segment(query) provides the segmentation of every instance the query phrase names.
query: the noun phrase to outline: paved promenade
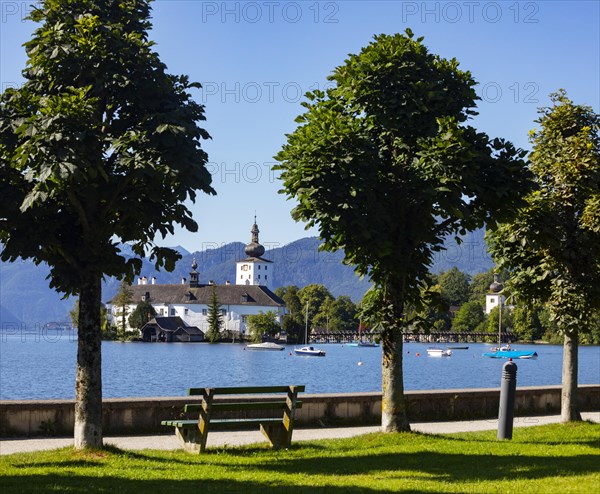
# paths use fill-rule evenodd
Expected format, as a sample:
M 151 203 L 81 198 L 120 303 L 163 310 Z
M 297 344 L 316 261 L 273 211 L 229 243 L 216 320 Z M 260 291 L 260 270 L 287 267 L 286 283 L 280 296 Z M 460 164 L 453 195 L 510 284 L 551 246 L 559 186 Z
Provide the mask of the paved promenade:
M 173 433 L 163 435 L 139 436 L 105 437 L 104 442 L 122 449 L 135 450 L 149 449 L 172 450 L 181 449 L 181 445 Z M 0 439 L 0 455 L 54 449 L 70 446 L 74 443 L 72 438 L 38 438 L 20 439 Z M 425 423 L 411 423 L 412 431 L 434 434 L 490 430 L 497 429 L 497 419 L 487 420 Z M 295 442 L 325 439 L 345 438 L 380 431 L 380 426 L 369 426 L 369 427 L 298 429 L 294 430 L 293 441 Z M 207 447 L 232 446 L 238 446 L 264 442 L 264 438 L 258 429 L 253 431 L 211 432 L 208 437 Z M 514 418 L 514 428 L 540 425 L 560 422 L 560 415 L 551 416 L 521 417 Z M 590 420 L 600 424 L 600 412 L 583 412 L 582 416 L 584 420 Z

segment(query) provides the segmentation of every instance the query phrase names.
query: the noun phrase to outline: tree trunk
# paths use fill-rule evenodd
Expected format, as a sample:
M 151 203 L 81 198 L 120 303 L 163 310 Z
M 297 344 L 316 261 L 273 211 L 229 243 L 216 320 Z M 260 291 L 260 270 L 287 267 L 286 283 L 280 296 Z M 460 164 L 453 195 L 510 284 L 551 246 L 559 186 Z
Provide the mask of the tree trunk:
M 385 331 L 382 336 L 382 431 L 388 433 L 406 431 L 410 431 L 410 425 L 408 420 L 406 402 L 404 394 L 403 375 L 403 347 L 402 332 L 400 327 L 396 326 Z
M 76 381 L 75 426 L 74 430 L 75 449 L 102 447 L 102 387 L 101 364 L 101 327 L 100 323 L 101 289 L 101 278 L 93 275 L 86 275 L 81 287 L 79 302 L 78 345 Z
M 410 425 L 408 420 L 406 402 L 404 394 L 403 371 L 403 337 L 402 332 L 404 317 L 404 297 L 402 288 L 403 284 L 401 280 L 397 278 L 388 280 L 385 289 L 385 305 L 393 307 L 392 314 L 388 315 L 389 319 L 382 335 L 382 431 L 388 433 L 410 431 Z
M 581 416 L 579 412 L 577 387 L 578 389 L 578 331 L 565 331 L 563 350 L 562 384 L 561 405 L 561 422 L 582 421 Z

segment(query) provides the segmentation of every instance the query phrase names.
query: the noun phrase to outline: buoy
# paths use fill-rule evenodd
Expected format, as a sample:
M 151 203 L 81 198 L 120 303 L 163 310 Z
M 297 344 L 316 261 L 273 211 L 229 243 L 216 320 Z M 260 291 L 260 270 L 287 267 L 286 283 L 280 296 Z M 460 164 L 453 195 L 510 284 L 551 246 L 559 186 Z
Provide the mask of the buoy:
M 417 358 L 419 355 L 420 357 L 420 353 L 416 353 Z
M 361 361 L 359 361 L 358 364 L 360 366 L 364 365 L 365 364 Z

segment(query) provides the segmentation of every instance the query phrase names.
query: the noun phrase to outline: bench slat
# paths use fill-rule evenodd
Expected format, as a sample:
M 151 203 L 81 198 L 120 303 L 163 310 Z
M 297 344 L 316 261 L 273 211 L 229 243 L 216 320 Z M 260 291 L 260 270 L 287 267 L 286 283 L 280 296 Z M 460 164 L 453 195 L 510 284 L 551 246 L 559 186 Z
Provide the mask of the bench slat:
M 283 410 L 288 408 L 287 402 L 283 401 L 272 402 L 245 402 L 223 403 L 213 402 L 211 409 L 213 412 L 218 411 L 238 411 L 261 410 Z M 200 412 L 203 408 L 203 404 L 186 404 L 184 408 L 184 412 Z M 302 408 L 302 401 L 296 401 L 296 408 Z
M 254 418 L 250 419 L 214 419 L 210 421 L 210 425 L 219 425 L 223 427 L 242 425 L 253 425 L 273 423 L 280 423 L 282 422 L 281 418 Z M 161 425 L 185 428 L 198 428 L 198 420 L 167 420 L 161 422 Z
M 197 427 L 198 425 L 198 420 L 163 420 L 165 421 L 161 421 L 161 425 L 179 427 Z
M 297 392 L 304 392 L 305 388 L 305 385 L 300 385 L 296 386 L 266 386 L 244 387 L 201 388 L 192 388 L 188 389 L 188 395 L 204 395 L 206 389 L 211 389 L 215 395 L 217 394 L 221 395 L 230 394 L 246 394 L 269 393 L 281 393 L 288 392 L 291 387 L 295 387 Z

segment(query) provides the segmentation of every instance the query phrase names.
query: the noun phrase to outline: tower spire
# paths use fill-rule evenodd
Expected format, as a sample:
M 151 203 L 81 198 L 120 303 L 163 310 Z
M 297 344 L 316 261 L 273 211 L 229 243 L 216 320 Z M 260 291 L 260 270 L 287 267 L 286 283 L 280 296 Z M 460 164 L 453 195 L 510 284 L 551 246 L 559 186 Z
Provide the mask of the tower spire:
M 259 242 L 259 230 L 256 219 L 256 213 L 254 219 L 254 223 L 252 227 L 251 233 L 252 235 L 250 243 L 246 245 L 245 249 L 245 253 L 250 257 L 259 258 L 265 253 L 265 248 Z

